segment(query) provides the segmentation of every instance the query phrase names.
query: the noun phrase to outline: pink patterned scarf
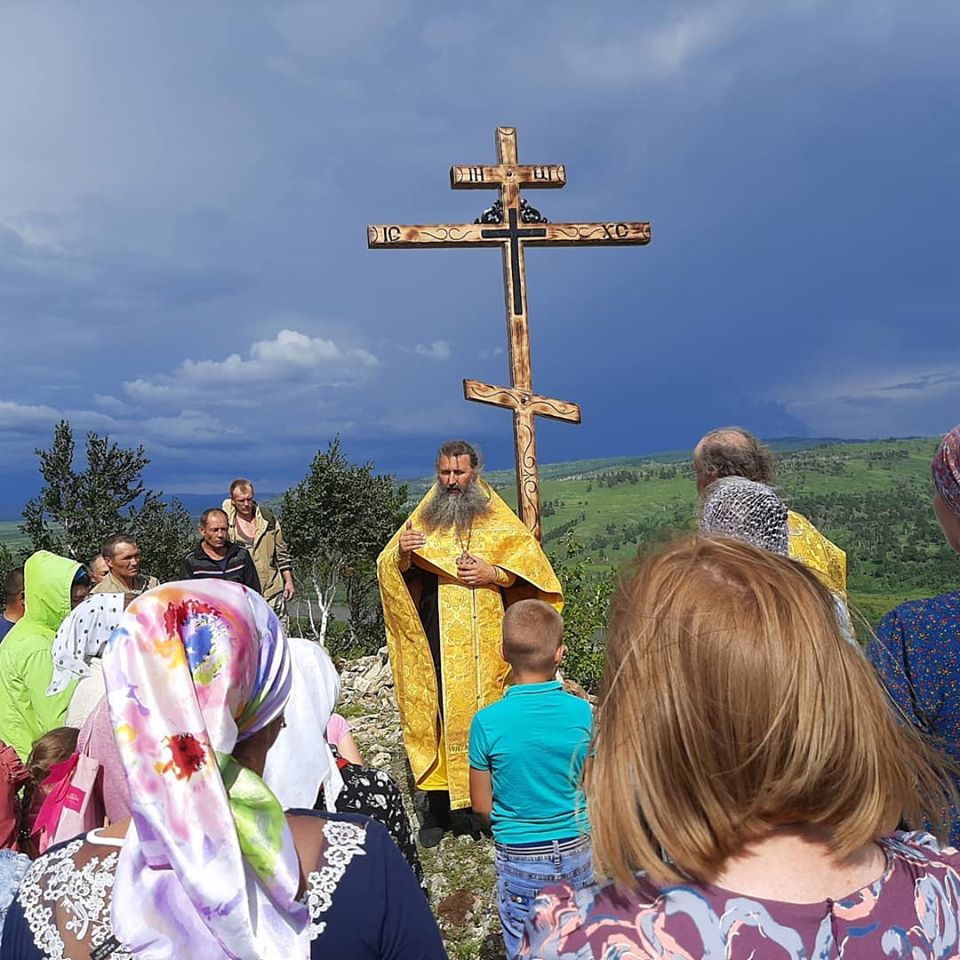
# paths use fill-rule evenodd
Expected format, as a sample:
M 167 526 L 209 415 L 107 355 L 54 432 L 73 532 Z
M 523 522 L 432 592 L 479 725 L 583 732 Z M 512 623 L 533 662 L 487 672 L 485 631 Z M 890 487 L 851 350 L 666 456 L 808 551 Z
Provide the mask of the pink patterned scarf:
M 952 429 L 944 438 L 938 448 L 932 463 L 932 473 L 934 485 L 942 500 L 954 514 L 960 516 L 960 426 Z
M 290 691 L 291 675 L 288 643 L 277 618 L 260 596 L 234 583 L 187 581 L 160 586 L 133 600 L 112 635 L 102 661 L 110 713 L 130 792 L 133 819 L 119 860 L 113 893 L 112 922 L 115 935 L 131 954 L 143 960 L 190 957 L 271 960 L 306 957 L 306 908 L 296 901 L 300 869 L 291 834 L 278 801 L 257 775 L 236 763 L 230 755 L 237 742 L 264 728 L 282 713 Z

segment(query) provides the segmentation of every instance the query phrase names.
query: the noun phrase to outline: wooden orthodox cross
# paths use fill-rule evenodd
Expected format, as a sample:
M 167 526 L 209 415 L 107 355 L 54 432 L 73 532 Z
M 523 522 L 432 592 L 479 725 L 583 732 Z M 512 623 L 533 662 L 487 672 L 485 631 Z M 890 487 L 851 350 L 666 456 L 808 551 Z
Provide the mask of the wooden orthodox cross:
M 524 246 L 550 246 L 648 244 L 651 236 L 649 222 L 551 223 L 519 196 L 521 188 L 559 188 L 565 186 L 565 166 L 518 164 L 516 128 L 500 127 L 496 130 L 497 166 L 455 166 L 449 171 L 452 189 L 500 189 L 500 199 L 473 224 L 400 225 L 368 225 L 368 248 L 444 247 L 502 247 L 511 383 L 511 387 L 496 386 L 469 379 L 464 380 L 464 397 L 469 400 L 499 405 L 513 410 L 519 512 L 525 524 L 539 540 L 541 534 L 539 489 L 534 416 L 538 416 L 580 423 L 580 406 L 533 393 L 524 262 Z

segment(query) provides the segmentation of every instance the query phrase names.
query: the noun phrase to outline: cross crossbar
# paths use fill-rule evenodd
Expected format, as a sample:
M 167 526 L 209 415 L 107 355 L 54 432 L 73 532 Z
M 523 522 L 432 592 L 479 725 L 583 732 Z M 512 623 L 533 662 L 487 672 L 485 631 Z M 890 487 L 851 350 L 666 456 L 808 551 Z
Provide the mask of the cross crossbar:
M 543 416 L 579 424 L 580 406 L 533 393 L 525 278 L 524 247 L 541 247 L 647 245 L 652 237 L 649 221 L 618 221 L 551 223 L 521 200 L 520 187 L 535 189 L 561 188 L 567 183 L 565 166 L 518 164 L 516 129 L 511 127 L 496 128 L 497 165 L 454 165 L 449 172 L 452 189 L 499 189 L 499 202 L 475 223 L 410 225 L 376 224 L 367 227 L 368 245 L 371 249 L 465 247 L 500 247 L 502 251 L 511 387 L 499 387 L 473 380 L 464 380 L 464 398 L 510 408 L 513 412 L 519 513 L 530 530 L 540 537 L 540 507 L 535 435 L 535 416 Z

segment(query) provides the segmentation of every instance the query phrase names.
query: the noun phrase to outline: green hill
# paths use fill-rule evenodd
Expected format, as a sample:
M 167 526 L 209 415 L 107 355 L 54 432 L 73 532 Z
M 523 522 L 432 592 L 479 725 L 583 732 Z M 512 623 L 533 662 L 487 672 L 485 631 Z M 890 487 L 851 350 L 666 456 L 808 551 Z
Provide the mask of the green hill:
M 777 480 L 780 491 L 792 508 L 808 516 L 822 532 L 847 551 L 850 595 L 854 605 L 872 622 L 903 599 L 934 594 L 960 588 L 960 559 L 947 546 L 932 514 L 929 465 L 938 440 L 930 437 L 863 442 L 810 440 L 787 438 L 770 443 L 777 454 Z M 552 551 L 568 533 L 586 549 L 589 570 L 604 575 L 636 556 L 638 550 L 675 532 L 696 529 L 697 501 L 689 451 L 671 451 L 644 457 L 607 458 L 541 465 L 544 542 Z M 514 472 L 496 470 L 486 476 L 510 504 L 515 504 Z M 24 544 L 15 520 L 0 522 L 0 541 L 15 550 Z M 432 478 L 421 478 L 408 483 L 411 502 L 418 500 L 432 483 Z
M 19 529 L 19 520 L 0 520 L 0 544 L 7 546 L 14 554 L 28 545 L 28 540 Z
M 930 463 L 938 438 L 921 438 L 862 442 L 784 440 L 771 444 L 777 452 L 777 487 L 792 508 L 808 516 L 820 530 L 847 551 L 849 586 L 852 603 L 872 623 L 902 600 L 960 588 L 960 559 L 945 543 L 931 509 Z M 689 450 L 646 457 L 580 461 L 541 466 L 544 541 L 548 549 L 568 532 L 587 549 L 590 567 L 598 573 L 608 571 L 632 559 L 643 546 L 676 532 L 696 529 L 697 501 Z M 510 504 L 516 504 L 512 470 L 488 473 L 488 478 Z M 417 499 L 431 482 L 426 478 L 411 484 L 411 499 Z

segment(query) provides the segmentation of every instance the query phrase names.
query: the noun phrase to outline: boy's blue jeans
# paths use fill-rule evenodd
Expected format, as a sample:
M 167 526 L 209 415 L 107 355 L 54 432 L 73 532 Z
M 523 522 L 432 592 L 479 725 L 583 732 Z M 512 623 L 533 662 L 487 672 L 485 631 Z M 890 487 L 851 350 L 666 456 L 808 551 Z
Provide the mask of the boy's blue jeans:
M 577 890 L 594 883 L 590 838 L 584 837 L 517 845 L 495 844 L 495 862 L 497 877 L 498 908 L 508 960 L 514 960 L 519 950 L 525 922 L 534 899 L 544 887 L 563 881 L 570 883 Z

